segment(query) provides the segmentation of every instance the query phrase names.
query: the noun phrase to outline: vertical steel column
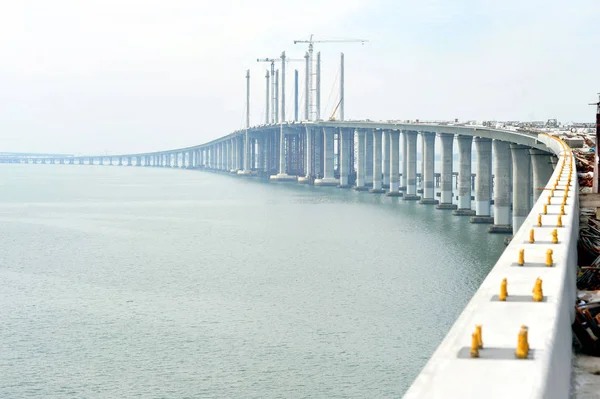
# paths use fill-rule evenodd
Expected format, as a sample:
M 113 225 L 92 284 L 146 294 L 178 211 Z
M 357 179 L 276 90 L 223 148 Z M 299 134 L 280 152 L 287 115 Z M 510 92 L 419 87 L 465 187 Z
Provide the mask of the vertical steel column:
M 340 62 L 340 93 L 339 114 L 339 119 L 340 121 L 344 121 L 344 104 L 345 100 L 344 95 L 344 55 L 345 54 L 341 53 Z

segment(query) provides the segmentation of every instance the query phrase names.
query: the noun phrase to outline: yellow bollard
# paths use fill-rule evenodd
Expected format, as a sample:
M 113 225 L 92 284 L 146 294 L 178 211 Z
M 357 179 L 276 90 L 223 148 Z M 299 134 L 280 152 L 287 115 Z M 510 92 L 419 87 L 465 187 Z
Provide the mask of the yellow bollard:
M 543 206 L 543 214 L 546 215 L 547 213 L 547 206 L 545 203 Z
M 529 241 L 530 243 L 534 243 L 535 242 L 534 235 L 534 229 L 531 229 L 530 232 Z
M 528 341 L 528 327 L 524 325 L 522 325 L 520 329 L 524 331 L 523 337 L 524 335 L 524 339 L 526 346 L 528 352 L 530 348 Z
M 535 282 L 534 287 L 532 291 L 533 295 L 533 301 L 537 302 L 541 302 L 543 299 L 542 280 L 538 277 Z
M 504 278 L 501 283 L 500 289 L 499 300 L 502 301 L 506 301 L 507 295 L 508 297 L 507 286 L 507 278 Z
M 566 204 L 561 204 L 560 213 L 560 215 L 565 215 L 564 206 Z
M 550 193 L 552 197 L 553 195 L 554 197 L 554 189 L 551 189 Z
M 552 242 L 553 244 L 557 244 L 558 243 L 558 239 L 557 234 L 558 236 L 557 229 L 553 229 L 551 233 L 552 237 Z
M 524 264 L 524 249 L 520 249 L 519 251 L 518 260 L 518 265 L 523 266 Z
M 551 205 L 551 202 L 552 196 L 548 196 L 548 198 L 547 205 Z
M 482 325 L 476 325 L 475 328 L 475 332 L 477 336 L 478 344 L 478 349 L 483 349 L 482 332 Z
M 558 215 L 557 226 L 558 227 L 563 227 L 562 220 L 562 215 Z
M 479 346 L 477 334 L 475 331 L 472 335 L 472 340 L 470 354 L 471 358 L 478 358 L 479 356 Z
M 537 226 L 540 227 L 542 226 L 542 216 L 540 215 L 538 215 L 537 222 Z
M 527 340 L 527 328 L 526 326 L 522 326 L 519 332 L 518 337 L 518 341 L 516 350 L 515 354 L 517 358 L 521 359 L 525 359 L 528 357 L 528 353 L 529 347 Z
M 548 249 L 546 253 L 546 266 L 550 267 L 553 266 L 553 256 L 552 258 L 553 251 L 552 249 Z

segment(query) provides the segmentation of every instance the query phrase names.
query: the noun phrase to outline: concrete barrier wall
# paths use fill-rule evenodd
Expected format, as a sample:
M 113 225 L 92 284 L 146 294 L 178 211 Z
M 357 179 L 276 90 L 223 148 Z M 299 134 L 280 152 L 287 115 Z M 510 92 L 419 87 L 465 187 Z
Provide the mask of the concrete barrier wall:
M 574 304 L 576 292 L 577 250 L 579 212 L 577 179 L 574 160 L 565 144 L 552 136 L 542 135 L 537 139 L 560 158 L 547 186 L 525 221 L 493 268 L 408 391 L 404 398 L 568 398 L 570 389 L 572 340 L 571 326 L 574 316 Z M 529 359 L 517 359 L 514 355 L 521 325 L 528 326 Z M 479 358 L 470 358 L 469 353 L 475 325 L 482 325 L 483 348 Z M 570 168 L 573 172 L 562 221 L 564 227 L 556 227 Z M 532 290 L 538 276 L 543 280 L 544 302 L 532 302 Z M 537 227 L 537 220 L 557 180 L 558 186 L 542 220 L 542 227 Z M 507 278 L 509 297 L 505 303 L 497 300 L 503 278 Z M 553 267 L 545 266 L 547 248 L 553 250 Z M 517 265 L 520 248 L 525 250 L 525 266 Z M 551 231 L 557 229 L 559 243 L 551 243 Z M 529 243 L 530 229 L 534 229 L 535 243 Z M 565 165 L 561 175 L 560 168 L 564 159 Z

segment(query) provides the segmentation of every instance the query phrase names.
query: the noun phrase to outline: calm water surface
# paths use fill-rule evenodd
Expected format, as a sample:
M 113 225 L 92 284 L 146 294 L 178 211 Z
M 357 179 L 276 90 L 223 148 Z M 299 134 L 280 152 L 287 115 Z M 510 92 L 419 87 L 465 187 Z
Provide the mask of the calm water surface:
M 402 396 L 501 253 L 503 236 L 486 234 L 487 225 L 471 225 L 467 219 L 412 202 L 348 190 L 262 183 L 199 171 L 115 167 L 52 165 L 0 165 L 0 398 L 392 398 Z

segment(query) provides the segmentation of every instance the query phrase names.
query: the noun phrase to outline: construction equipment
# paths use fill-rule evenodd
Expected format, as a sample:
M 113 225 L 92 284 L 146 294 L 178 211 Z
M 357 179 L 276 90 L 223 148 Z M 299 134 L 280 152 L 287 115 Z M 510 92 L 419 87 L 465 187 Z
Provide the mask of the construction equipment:
M 285 57 L 285 52 L 283 52 L 280 58 L 257 58 L 257 62 L 269 62 L 271 65 L 270 71 L 272 108 L 271 117 L 271 123 L 278 122 L 279 117 L 278 110 L 278 99 L 277 95 L 278 91 L 277 84 L 275 77 L 275 63 L 281 61 L 282 63 L 282 87 L 284 87 L 285 78 L 284 73 L 285 73 L 284 62 L 304 62 L 304 59 L 293 59 Z M 269 108 L 267 104 L 266 114 L 267 112 L 267 119 L 268 121 Z M 269 92 L 266 93 L 267 99 L 269 98 Z
M 338 107 L 339 107 L 343 100 L 343 98 L 340 98 L 340 100 L 334 109 L 330 117 L 329 116 L 329 121 L 335 121 L 335 115 L 337 111 Z
M 316 80 L 313 77 L 313 59 L 314 43 L 342 43 L 357 42 L 363 44 L 369 41 L 368 40 L 360 39 L 341 39 L 319 40 L 313 40 L 313 33 L 308 40 L 294 40 L 294 44 L 303 43 L 308 43 L 307 64 L 308 92 L 306 93 L 307 109 L 307 119 L 315 118 L 311 120 L 320 120 L 320 65 L 317 65 Z

